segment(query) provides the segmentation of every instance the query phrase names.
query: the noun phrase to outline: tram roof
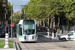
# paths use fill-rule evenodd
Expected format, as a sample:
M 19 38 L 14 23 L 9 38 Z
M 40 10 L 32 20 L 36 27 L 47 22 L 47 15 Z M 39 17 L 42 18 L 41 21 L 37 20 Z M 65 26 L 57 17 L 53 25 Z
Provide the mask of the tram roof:
M 20 20 L 18 24 L 22 24 L 23 22 L 23 20 Z
M 24 20 L 20 20 L 18 24 L 22 24 Z M 38 21 L 34 20 L 36 24 L 38 23 L 36 22 Z

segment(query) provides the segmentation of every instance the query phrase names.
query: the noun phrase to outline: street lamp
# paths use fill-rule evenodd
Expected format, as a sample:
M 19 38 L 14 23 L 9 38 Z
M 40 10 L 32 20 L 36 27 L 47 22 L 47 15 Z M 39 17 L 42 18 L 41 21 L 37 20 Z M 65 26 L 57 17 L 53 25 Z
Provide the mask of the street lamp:
M 12 13 L 13 7 L 13 1 L 11 0 L 11 25 L 12 23 L 12 15 L 13 11 Z M 11 39 L 12 37 L 12 30 L 13 28 L 11 26 Z

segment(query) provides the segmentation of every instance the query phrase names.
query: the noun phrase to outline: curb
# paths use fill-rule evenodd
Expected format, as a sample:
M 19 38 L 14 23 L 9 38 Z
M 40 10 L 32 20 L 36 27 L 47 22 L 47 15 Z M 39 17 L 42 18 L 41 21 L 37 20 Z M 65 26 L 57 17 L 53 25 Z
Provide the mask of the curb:
M 16 50 L 16 48 L 10 48 L 4 49 L 6 48 L 0 48 L 0 50 Z

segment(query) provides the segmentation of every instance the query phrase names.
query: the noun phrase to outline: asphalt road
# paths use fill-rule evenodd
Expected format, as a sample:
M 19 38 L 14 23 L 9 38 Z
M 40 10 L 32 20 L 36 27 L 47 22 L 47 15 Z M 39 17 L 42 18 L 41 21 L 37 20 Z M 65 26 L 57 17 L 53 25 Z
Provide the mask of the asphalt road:
M 39 37 L 37 42 L 35 43 L 22 43 L 17 40 L 19 39 L 16 39 L 16 50 L 75 50 L 75 41 L 64 41 L 66 42 L 62 41 L 61 41 L 57 38 L 52 39 L 52 38 L 48 38 L 47 36 L 47 32 L 43 32 L 41 33 L 37 33 L 43 35 L 46 37 Z M 51 37 L 51 33 L 50 36 Z
M 57 39 L 53 39 L 49 38 L 51 39 L 44 37 L 39 37 L 37 42 L 35 43 L 23 43 L 19 42 L 16 38 L 17 44 L 17 50 L 75 50 L 75 42 L 73 41 L 68 41 L 64 42 L 59 40 L 60 39 L 55 38 Z

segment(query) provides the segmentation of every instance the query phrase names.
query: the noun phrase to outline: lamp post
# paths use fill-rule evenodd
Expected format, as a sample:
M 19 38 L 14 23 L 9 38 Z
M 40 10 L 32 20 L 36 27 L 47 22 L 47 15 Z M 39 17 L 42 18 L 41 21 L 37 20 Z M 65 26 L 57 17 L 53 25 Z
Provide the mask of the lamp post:
M 13 1 L 11 0 L 11 25 L 12 23 L 12 15 L 13 11 L 12 13 L 13 7 Z M 12 37 L 12 30 L 13 28 L 11 26 L 11 39 Z

